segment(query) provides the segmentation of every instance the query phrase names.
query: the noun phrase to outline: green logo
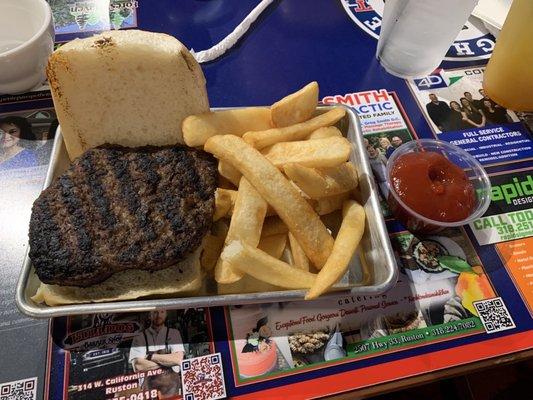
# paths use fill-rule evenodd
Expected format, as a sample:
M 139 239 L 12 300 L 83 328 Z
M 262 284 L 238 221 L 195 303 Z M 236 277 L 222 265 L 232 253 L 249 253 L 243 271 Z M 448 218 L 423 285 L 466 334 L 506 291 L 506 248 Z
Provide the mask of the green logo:
M 519 197 L 533 195 L 533 179 L 531 175 L 527 175 L 526 179 L 520 180 L 517 177 L 513 178 L 512 183 L 502 184 L 503 185 L 492 186 L 491 195 L 492 201 L 500 201 L 504 200 L 509 205 L 513 203 L 513 199 Z

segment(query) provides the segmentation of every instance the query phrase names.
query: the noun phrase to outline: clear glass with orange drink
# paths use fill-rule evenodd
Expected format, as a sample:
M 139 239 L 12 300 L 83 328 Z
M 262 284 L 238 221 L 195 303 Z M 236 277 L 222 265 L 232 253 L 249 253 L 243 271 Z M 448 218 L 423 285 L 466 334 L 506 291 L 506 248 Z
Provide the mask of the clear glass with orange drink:
M 486 95 L 502 106 L 515 111 L 533 111 L 533 0 L 514 0 L 501 32 L 498 37 L 493 53 L 485 71 L 483 85 Z

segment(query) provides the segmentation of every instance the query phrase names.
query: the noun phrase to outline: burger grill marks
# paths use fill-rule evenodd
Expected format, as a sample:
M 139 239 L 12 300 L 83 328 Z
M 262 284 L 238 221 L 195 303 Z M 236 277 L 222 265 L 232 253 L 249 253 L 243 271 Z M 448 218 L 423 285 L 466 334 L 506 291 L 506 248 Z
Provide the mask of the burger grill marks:
M 30 255 L 38 276 L 44 283 L 83 287 L 93 285 L 103 281 L 116 272 L 127 269 L 157 270 L 169 267 L 182 260 L 197 249 L 211 225 L 214 206 L 214 194 L 216 187 L 216 161 L 212 156 L 200 150 L 181 146 L 127 148 L 121 146 L 105 145 L 88 151 L 73 162 L 69 169 L 41 194 L 34 204 L 30 225 Z

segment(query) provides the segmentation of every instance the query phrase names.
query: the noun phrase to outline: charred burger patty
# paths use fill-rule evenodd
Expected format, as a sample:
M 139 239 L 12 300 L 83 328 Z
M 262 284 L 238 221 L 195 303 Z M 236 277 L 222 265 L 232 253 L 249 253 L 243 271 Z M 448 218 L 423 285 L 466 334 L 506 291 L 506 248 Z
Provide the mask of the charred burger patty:
M 114 273 L 126 269 L 158 270 L 169 267 L 188 256 L 197 249 L 211 225 L 214 208 L 214 196 L 217 172 L 215 159 L 203 151 L 182 146 L 129 148 L 115 145 L 105 145 L 87 151 L 72 163 L 69 169 L 41 194 L 34 204 L 30 224 L 30 256 L 39 278 L 43 283 L 85 287 L 104 281 Z

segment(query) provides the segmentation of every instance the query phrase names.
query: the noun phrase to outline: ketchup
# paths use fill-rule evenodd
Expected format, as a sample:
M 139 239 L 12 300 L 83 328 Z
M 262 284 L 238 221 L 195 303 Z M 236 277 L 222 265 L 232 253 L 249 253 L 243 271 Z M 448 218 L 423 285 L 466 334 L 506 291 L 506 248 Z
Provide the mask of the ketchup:
M 453 222 L 460 221 L 470 216 L 475 207 L 476 199 L 474 187 L 463 170 L 451 162 L 441 154 L 436 152 L 426 151 L 425 152 L 407 153 L 400 156 L 395 160 L 390 173 L 390 180 L 392 188 L 403 202 L 407 206 L 417 213 L 431 220 L 442 222 Z

